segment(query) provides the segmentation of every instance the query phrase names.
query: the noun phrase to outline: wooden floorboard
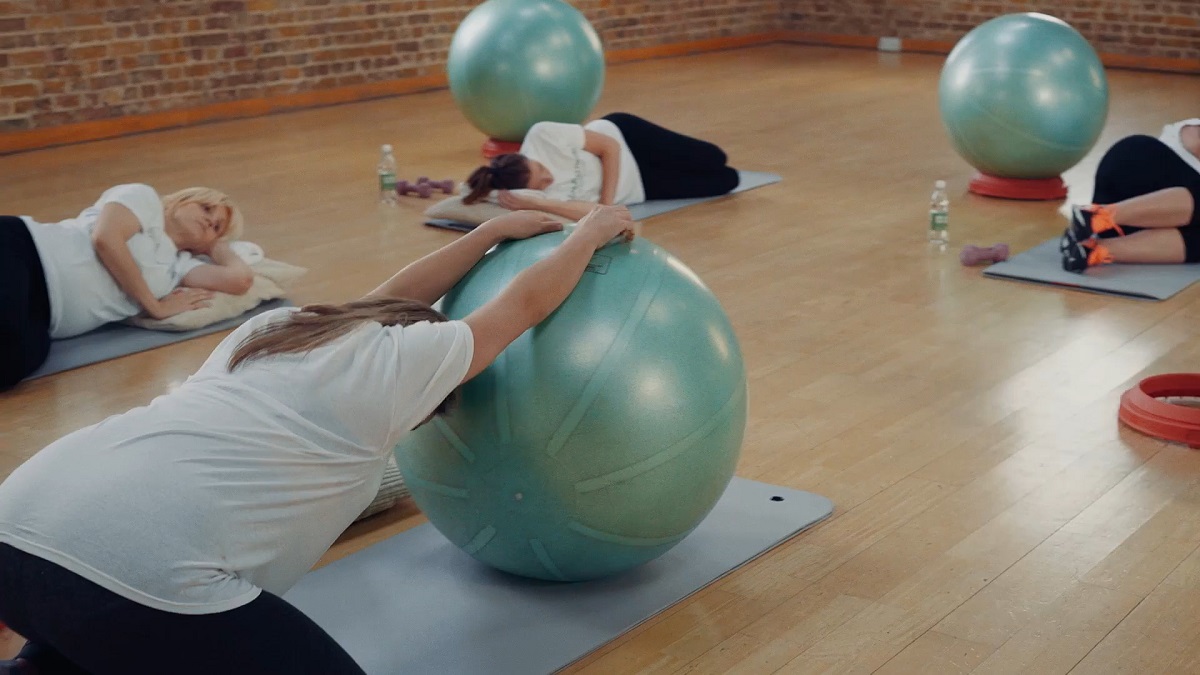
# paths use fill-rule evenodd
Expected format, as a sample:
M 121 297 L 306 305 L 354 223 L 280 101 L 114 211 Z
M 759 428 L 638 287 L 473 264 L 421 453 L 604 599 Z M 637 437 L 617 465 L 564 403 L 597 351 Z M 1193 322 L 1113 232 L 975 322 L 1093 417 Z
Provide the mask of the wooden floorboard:
M 991 280 L 957 262 L 960 245 L 1005 242 L 1018 252 L 1059 234 L 1064 224 L 1056 203 L 1003 202 L 965 193 L 972 171 L 952 150 L 939 120 L 936 93 L 942 57 L 778 45 L 612 66 L 598 112 L 627 110 L 721 144 L 739 168 L 779 172 L 783 183 L 647 220 L 643 234 L 676 254 L 713 288 L 734 322 L 750 371 L 751 410 L 739 475 L 824 494 L 837 504 L 834 517 L 570 666 L 569 673 L 1179 673 L 1200 671 L 1200 455 L 1118 426 L 1115 412 L 1121 392 L 1149 373 L 1195 370 L 1200 362 L 1200 290 L 1192 288 L 1165 302 L 1149 303 Z M 457 235 L 420 225 L 425 201 L 410 197 L 390 213 L 374 204 L 374 164 L 380 143 L 394 144 L 402 176 L 464 177 L 479 159 L 480 136 L 458 113 L 448 92 L 442 91 L 155 133 L 0 158 L 0 211 L 49 219 L 73 216 L 115 182 L 146 181 L 164 192 L 199 183 L 229 191 L 247 212 L 247 235 L 271 256 L 310 268 L 291 293 L 296 302 L 348 300 Z M 222 336 L 215 335 L 31 382 L 0 396 L 0 477 L 65 433 L 148 401 L 192 373 Z M 1103 150 L 1127 133 L 1158 133 L 1163 124 L 1196 115 L 1200 77 L 1109 71 L 1113 103 L 1098 147 L 1065 176 L 1079 200 L 1090 197 L 1091 175 Z M 350 529 L 323 560 L 323 564 L 422 521 L 408 503 Z M 948 179 L 952 198 L 950 251 L 934 252 L 924 242 L 928 193 L 936 179 Z

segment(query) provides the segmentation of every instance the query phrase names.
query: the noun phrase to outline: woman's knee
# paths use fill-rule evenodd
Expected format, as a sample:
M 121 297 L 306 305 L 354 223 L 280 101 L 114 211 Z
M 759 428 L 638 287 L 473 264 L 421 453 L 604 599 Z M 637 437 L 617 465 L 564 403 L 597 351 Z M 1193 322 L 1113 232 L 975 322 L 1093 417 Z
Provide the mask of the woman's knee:
M 27 374 L 25 365 L 19 354 L 14 343 L 6 337 L 4 328 L 0 326 L 0 391 L 5 391 L 14 387 L 22 381 Z
M 1200 262 L 1200 226 L 1194 226 L 1180 227 L 1179 231 L 1184 243 L 1186 263 L 1195 263 Z
M 1179 184 L 1170 177 L 1174 173 L 1171 167 L 1180 162 L 1176 153 L 1159 139 L 1146 135 L 1132 135 L 1121 139 L 1106 152 L 1100 161 L 1096 171 L 1093 201 L 1097 203 L 1111 203 Z
M 719 182 L 723 194 L 731 192 L 739 186 L 740 182 L 740 175 L 738 171 L 732 167 L 724 166 L 719 173 L 720 178 Z
M 1173 152 L 1162 141 L 1155 137 L 1143 134 L 1135 134 L 1120 139 L 1105 153 L 1105 157 L 1114 156 L 1123 156 L 1129 154 L 1139 157 L 1165 151 L 1169 153 Z
M 636 120 L 641 121 L 641 118 L 626 112 L 614 112 L 605 115 L 602 119 L 610 121 L 619 126 L 623 122 L 627 122 Z
M 47 359 L 49 348 L 49 337 L 31 336 L 24 327 L 0 324 L 0 392 L 14 387 L 39 368 Z

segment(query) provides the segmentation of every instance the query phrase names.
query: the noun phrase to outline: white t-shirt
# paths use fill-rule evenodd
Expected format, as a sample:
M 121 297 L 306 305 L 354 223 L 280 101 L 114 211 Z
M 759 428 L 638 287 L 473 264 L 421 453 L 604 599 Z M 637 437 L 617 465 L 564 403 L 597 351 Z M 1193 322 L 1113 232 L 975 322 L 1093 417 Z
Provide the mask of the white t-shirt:
M 129 239 L 127 244 L 151 291 L 158 299 L 170 293 L 189 271 L 205 263 L 186 252 L 180 252 L 164 230 L 163 206 L 157 191 L 145 184 L 117 185 L 104 192 L 95 204 L 81 212 L 78 217 L 48 224 L 40 223 L 28 216 L 23 216 L 41 259 L 45 274 L 50 307 L 50 337 L 60 339 L 84 333 L 107 323 L 122 320 L 141 313 L 142 307 L 124 292 L 96 254 L 90 237 L 102 208 L 109 203 L 121 203 L 136 216 L 142 230 Z
M 143 406 L 67 435 L 33 456 L 0 485 L 0 542 L 52 561 L 134 602 L 174 613 L 201 614 L 225 611 L 254 600 L 263 589 L 281 595 L 298 581 L 375 497 L 394 445 L 433 411 L 457 387 L 469 369 L 474 343 L 469 327 L 461 321 L 384 327 L 374 321 L 306 355 L 277 355 L 245 364 L 232 374 L 225 369 L 229 356 L 251 331 L 294 310 L 284 307 L 252 318 L 223 341 L 197 373 L 178 388 Z
M 1183 146 L 1180 136 L 1184 127 L 1196 125 L 1200 125 L 1200 118 L 1193 118 L 1164 126 L 1159 139 L 1174 151 L 1195 170 L 1200 174 L 1200 158 Z
M 602 166 L 598 157 L 584 149 L 585 129 L 609 136 L 617 140 L 620 147 L 620 157 L 618 181 L 614 197 L 614 203 L 625 205 L 645 202 L 644 188 L 639 168 L 619 128 L 609 120 L 595 120 L 584 126 L 552 122 L 540 122 L 533 125 L 527 133 L 520 150 L 521 154 L 545 165 L 554 178 L 554 182 L 542 192 L 549 198 L 564 201 L 578 200 L 598 203 L 603 182 Z

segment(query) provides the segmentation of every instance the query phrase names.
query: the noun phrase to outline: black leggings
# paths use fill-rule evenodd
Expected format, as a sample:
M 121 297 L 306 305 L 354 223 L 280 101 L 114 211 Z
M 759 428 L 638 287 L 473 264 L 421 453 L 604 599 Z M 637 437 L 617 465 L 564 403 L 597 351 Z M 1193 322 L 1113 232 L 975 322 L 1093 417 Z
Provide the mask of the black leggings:
M 1158 139 L 1147 135 L 1134 135 L 1121 139 L 1109 149 L 1101 160 L 1096 173 L 1092 203 L 1106 205 L 1169 188 L 1178 187 L 1186 188 L 1192 196 L 1194 207 L 1189 223 L 1178 228 L 1185 245 L 1186 263 L 1200 262 L 1200 207 L 1200 174 L 1169 147 Z M 1122 225 L 1122 230 L 1127 234 L 1145 229 Z M 1101 237 L 1117 236 L 1117 231 L 1106 231 Z
M 737 170 L 728 166 L 726 153 L 716 145 L 672 131 L 631 114 L 618 112 L 607 115 L 602 118 L 611 122 L 620 130 L 638 166 L 647 200 L 674 199 L 718 196 L 729 193 L 737 187 L 740 179 Z
M 0 543 L 0 620 L 30 641 L 19 655 L 36 665 L 39 675 L 121 674 L 125 675 L 170 673 L 176 675 L 230 673 L 296 675 L 366 675 L 359 665 L 323 630 L 291 604 L 265 591 L 252 602 L 232 610 L 216 614 L 184 615 L 152 609 L 123 598 L 59 566 Z
M 11 388 L 37 369 L 46 359 L 50 345 L 49 327 L 50 321 L 50 309 L 44 271 L 35 245 L 24 221 L 14 216 L 0 216 L 0 391 Z

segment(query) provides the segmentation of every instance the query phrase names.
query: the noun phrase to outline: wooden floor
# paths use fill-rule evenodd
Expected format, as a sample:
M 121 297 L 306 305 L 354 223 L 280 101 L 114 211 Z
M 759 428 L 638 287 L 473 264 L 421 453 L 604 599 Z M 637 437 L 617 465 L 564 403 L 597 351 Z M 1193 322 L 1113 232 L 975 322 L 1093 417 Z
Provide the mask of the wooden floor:
M 572 666 L 577 673 L 858 672 L 903 673 L 1187 673 L 1200 671 L 1200 455 L 1117 426 L 1118 395 L 1144 375 L 1200 368 L 1200 287 L 1155 304 L 985 279 L 956 260 L 961 244 L 1006 242 L 1018 251 L 1057 235 L 1063 226 L 1057 203 L 1006 203 L 966 194 L 971 170 L 951 150 L 938 117 L 935 91 L 942 58 L 784 45 L 611 67 L 599 112 L 626 109 L 723 144 L 739 167 L 781 173 L 783 183 L 646 221 L 644 235 L 676 253 L 714 289 L 732 317 L 750 366 L 751 417 L 738 475 L 827 495 L 837 504 L 834 517 Z M 311 268 L 292 296 L 299 302 L 348 299 L 364 292 L 397 268 L 457 236 L 419 224 L 424 201 L 412 197 L 390 214 L 375 206 L 373 168 L 379 143 L 394 143 L 403 176 L 464 177 L 477 161 L 481 138 L 458 114 L 447 91 L 207 126 L 0 158 L 0 210 L 52 218 L 72 216 L 112 183 L 144 180 L 165 191 L 201 183 L 229 191 L 245 206 L 249 237 L 274 257 Z M 217 335 L 29 383 L 0 397 L 0 476 L 64 433 L 146 402 L 188 376 L 221 338 Z M 1112 103 L 1108 125 L 1095 151 L 1066 176 L 1081 199 L 1090 197 L 1089 175 L 1103 150 L 1118 138 L 1197 114 L 1200 78 L 1111 71 Z M 929 189 L 938 178 L 950 181 L 952 249 L 932 252 L 924 243 Z M 410 504 L 353 529 L 326 557 L 328 561 L 420 521 Z

